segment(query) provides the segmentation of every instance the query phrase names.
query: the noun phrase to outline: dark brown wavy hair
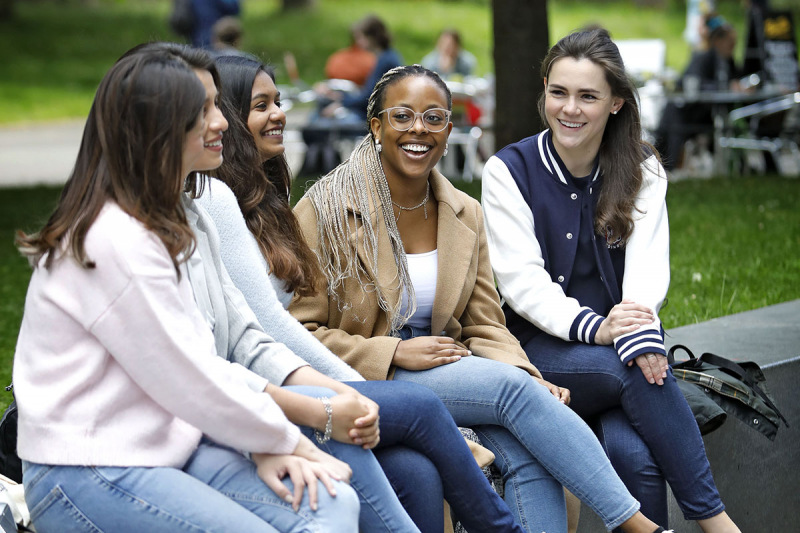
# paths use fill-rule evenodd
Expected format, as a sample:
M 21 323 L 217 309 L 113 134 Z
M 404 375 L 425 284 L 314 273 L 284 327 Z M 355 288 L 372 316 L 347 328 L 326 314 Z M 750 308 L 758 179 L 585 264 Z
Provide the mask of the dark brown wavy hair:
M 222 91 L 221 109 L 229 124 L 223 148 L 224 163 L 210 174 L 228 185 L 234 193 L 249 230 L 256 239 L 262 254 L 268 262 L 272 274 L 284 282 L 289 290 L 301 296 L 313 295 L 321 275 L 316 257 L 307 245 L 290 206 L 289 197 L 291 182 L 291 173 L 284 154 L 263 162 L 247 124 L 254 80 L 261 71 L 275 79 L 274 70 L 253 58 L 238 56 L 222 56 L 215 59 L 220 75 L 225 81 Z
M 184 143 L 188 131 L 197 124 L 205 99 L 205 90 L 194 72 L 184 61 L 157 53 L 139 53 L 123 56 L 107 73 L 100 84 L 88 116 L 75 166 L 62 191 L 57 207 L 43 228 L 32 236 L 19 232 L 16 241 L 19 250 L 36 264 L 46 254 L 45 267 L 50 268 L 59 250 L 67 251 L 86 268 L 95 268 L 95 263 L 86 255 L 85 244 L 86 235 L 106 202 L 112 199 L 127 213 L 139 220 L 163 242 L 178 272 L 179 259 L 191 256 L 195 242 L 180 201 L 185 177 L 181 175 Z
M 635 200 L 643 181 L 641 163 L 651 154 L 657 154 L 655 148 L 643 140 L 635 86 L 627 74 L 617 46 L 612 41 L 608 32 L 602 28 L 592 28 L 571 33 L 557 42 L 549 51 L 542 63 L 541 76 L 546 79 L 554 62 L 564 58 L 571 58 L 576 60 L 587 59 L 602 68 L 613 95 L 624 100 L 624 104 L 616 115 L 611 115 L 606 126 L 599 151 L 600 167 L 603 177 L 603 186 L 599 197 L 594 223 L 596 233 L 610 239 L 619 239 L 626 243 L 633 229 L 633 216 Z M 538 103 L 542 122 L 548 124 L 544 108 L 546 94 L 545 90 L 541 95 Z

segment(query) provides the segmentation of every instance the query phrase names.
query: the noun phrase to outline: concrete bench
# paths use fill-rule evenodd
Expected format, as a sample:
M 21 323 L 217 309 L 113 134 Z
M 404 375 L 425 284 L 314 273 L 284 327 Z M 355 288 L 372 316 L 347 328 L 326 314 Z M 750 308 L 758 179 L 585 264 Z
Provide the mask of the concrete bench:
M 743 532 L 800 531 L 800 392 L 800 299 L 670 330 L 665 340 L 668 348 L 675 344 L 684 344 L 698 356 L 706 351 L 738 361 L 753 361 L 759 364 L 764 372 L 768 389 L 791 427 L 782 426 L 773 442 L 731 416 L 720 429 L 705 436 L 704 441 L 716 482 L 728 512 Z M 685 521 L 674 499 L 670 496 L 670 527 L 682 532 L 701 531 L 697 526 Z M 578 533 L 604 532 L 602 521 L 583 505 Z

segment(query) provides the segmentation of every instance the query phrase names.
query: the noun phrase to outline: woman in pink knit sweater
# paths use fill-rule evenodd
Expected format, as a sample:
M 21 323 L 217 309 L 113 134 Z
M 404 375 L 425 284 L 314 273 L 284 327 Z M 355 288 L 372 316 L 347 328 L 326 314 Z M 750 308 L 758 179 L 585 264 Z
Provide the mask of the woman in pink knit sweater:
M 222 531 L 232 527 L 248 533 L 303 530 L 348 532 L 357 530 L 359 503 L 348 483 L 350 467 L 320 450 L 293 425 L 268 393 L 266 380 L 216 355 L 212 331 L 196 305 L 185 263 L 196 243 L 181 202 L 185 175 L 221 163 L 222 135 L 228 124 L 207 91 L 218 83 L 215 71 L 194 72 L 183 60 L 146 52 L 125 56 L 111 68 L 99 86 L 86 126 L 76 165 L 53 215 L 38 234 L 18 236 L 18 245 L 34 266 L 14 362 L 15 392 L 19 408 L 18 452 L 22 459 L 26 499 L 37 531 Z M 315 399 L 298 396 L 298 405 Z

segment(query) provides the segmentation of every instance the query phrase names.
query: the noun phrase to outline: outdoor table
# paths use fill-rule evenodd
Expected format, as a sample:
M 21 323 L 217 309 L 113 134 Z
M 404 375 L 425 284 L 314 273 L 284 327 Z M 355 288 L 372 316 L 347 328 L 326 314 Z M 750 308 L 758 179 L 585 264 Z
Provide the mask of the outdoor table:
M 742 92 L 727 90 L 703 90 L 693 94 L 682 92 L 666 93 L 666 100 L 680 108 L 688 104 L 701 103 L 710 104 L 713 123 L 714 167 L 714 175 L 723 175 L 727 173 L 728 149 L 722 145 L 721 139 L 727 135 L 731 128 L 731 121 L 729 115 L 730 108 L 760 102 L 782 95 L 787 92 L 779 88 L 766 87 L 755 91 Z

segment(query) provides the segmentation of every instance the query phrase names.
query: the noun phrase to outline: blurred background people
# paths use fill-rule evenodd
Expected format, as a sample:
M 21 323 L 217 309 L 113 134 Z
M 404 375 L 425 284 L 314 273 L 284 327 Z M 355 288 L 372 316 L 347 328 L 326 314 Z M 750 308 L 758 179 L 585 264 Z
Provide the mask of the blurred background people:
M 364 85 L 375 67 L 377 59 L 375 53 L 369 49 L 369 42 L 360 29 L 359 24 L 355 24 L 350 27 L 351 40 L 350 45 L 333 53 L 327 60 L 325 67 L 325 74 L 328 79 L 338 79 L 349 80 L 360 87 Z
M 422 58 L 421 64 L 425 67 L 438 73 L 444 80 L 456 76 L 465 77 L 473 74 L 477 61 L 474 55 L 462 48 L 462 43 L 460 34 L 455 28 L 443 29 L 438 38 L 435 49 Z
M 221 18 L 213 25 L 212 30 L 211 48 L 214 56 L 229 55 L 247 55 L 241 49 L 241 44 L 243 33 L 242 24 L 238 17 L 232 16 L 226 16 Z
M 721 15 L 710 14 L 705 17 L 704 32 L 707 36 L 707 45 L 703 50 L 693 53 L 689 64 L 678 82 L 678 88 L 682 90 L 690 102 L 680 106 L 671 103 L 666 106 L 656 133 L 656 145 L 662 155 L 665 168 L 671 170 L 682 167 L 683 149 L 687 140 L 701 134 L 698 144 L 706 154 L 712 148 L 710 140 L 713 124 L 711 104 L 690 101 L 702 91 L 738 91 L 742 90 L 739 80 L 741 74 L 733 58 L 733 53 L 737 40 L 736 30 Z
M 212 41 L 212 29 L 215 23 L 223 17 L 240 15 L 240 7 L 239 0 L 191 0 L 191 4 L 194 16 L 194 27 L 191 37 L 192 45 L 199 48 L 210 49 Z
M 376 62 L 366 81 L 360 88 L 350 91 L 334 90 L 333 86 L 324 83 L 316 84 L 314 88 L 318 99 L 317 109 L 311 116 L 302 133 L 307 149 L 304 163 L 300 174 L 305 175 L 323 174 L 334 168 L 340 162 L 341 158 L 336 148 L 337 141 L 344 137 L 355 139 L 362 137 L 367 131 L 367 103 L 377 81 L 387 72 L 393 68 L 405 64 L 399 52 L 392 47 L 392 37 L 384 22 L 376 15 L 368 15 L 355 25 L 354 34 L 360 45 L 368 50 L 376 56 Z

